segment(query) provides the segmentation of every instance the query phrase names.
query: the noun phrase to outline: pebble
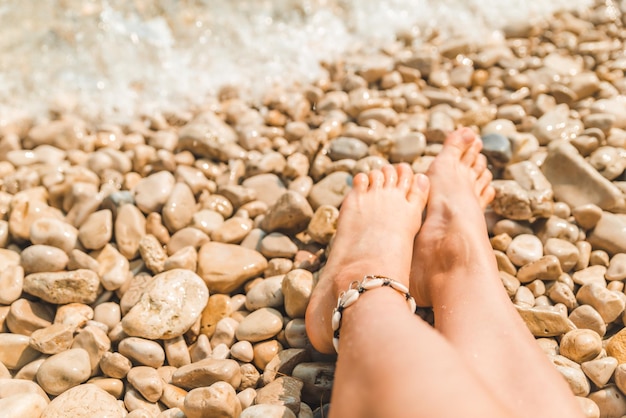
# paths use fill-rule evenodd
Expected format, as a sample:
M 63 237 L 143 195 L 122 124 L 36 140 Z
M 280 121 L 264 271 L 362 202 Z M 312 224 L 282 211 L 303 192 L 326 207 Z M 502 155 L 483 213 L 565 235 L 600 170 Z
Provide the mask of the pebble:
M 91 303 L 95 301 L 101 291 L 100 280 L 97 273 L 93 271 L 80 269 L 82 270 L 38 273 L 30 274 L 24 278 L 24 292 L 40 298 L 51 303 L 62 304 L 75 302 L 82 303 Z
M 301 318 L 297 318 L 288 322 L 285 326 L 285 338 L 289 346 L 293 348 L 304 348 L 308 343 L 308 338 L 306 332 L 304 320 Z
M 265 340 L 277 334 L 283 328 L 283 317 L 277 310 L 270 308 L 260 308 L 244 318 L 237 329 L 236 336 L 238 340 L 244 340 L 252 342 L 257 342 Z
M 554 255 L 558 260 L 563 272 L 568 272 L 575 267 L 580 255 L 578 248 L 570 242 L 566 240 L 558 238 L 549 238 L 544 245 L 544 255 Z
M 250 279 L 256 277 L 264 271 L 267 267 L 267 260 L 259 252 L 235 245 L 215 242 L 208 242 L 201 247 L 198 256 L 198 275 L 205 281 L 210 292 L 221 293 L 228 293 L 238 288 Z
M 167 245 L 167 254 L 171 256 L 186 247 L 192 247 L 197 250 L 206 243 L 210 241 L 210 237 L 198 229 L 191 227 L 187 227 L 182 229 L 181 229 L 171 236 Z
M 98 267 L 99 265 L 98 272 L 102 286 L 107 290 L 117 290 L 127 281 L 129 273 L 130 267 L 128 259 L 123 255 L 114 247 L 107 243 L 97 257 Z
M 201 418 L 209 416 L 216 416 L 227 418 L 236 418 L 240 416 L 241 412 L 241 405 L 233 387 L 227 383 L 219 381 L 207 387 L 195 388 L 188 393 L 185 398 L 183 409 L 188 418 Z
M 518 307 L 517 310 L 533 335 L 537 337 L 558 336 L 563 334 L 575 328 L 575 325 L 564 315 L 559 311 L 555 309 L 541 308 L 529 307 L 531 308 Z
M 138 366 L 130 369 L 125 377 L 131 385 L 149 402 L 157 402 L 161 397 L 163 393 L 163 382 L 155 369 L 151 367 L 143 366 Z
M 185 227 L 191 222 L 195 209 L 196 201 L 193 193 L 189 186 L 185 183 L 178 182 L 174 186 L 163 207 L 161 212 L 164 226 L 166 226 L 171 234 Z
M 288 408 L 286 406 L 270 404 L 260 404 L 256 405 L 253 405 L 245 409 L 240 416 L 240 418 L 296 418 L 297 416 Z
M 100 360 L 102 359 L 103 355 L 111 349 L 111 342 L 105 330 L 93 325 L 88 325 L 77 333 L 72 344 L 72 348 L 83 348 L 89 355 L 92 372 L 92 374 L 96 374 Z
M 620 365 L 626 362 L 626 332 L 622 329 L 614 335 L 608 342 L 606 346 L 606 351 L 608 355 L 617 359 Z
M 231 312 L 231 299 L 228 295 L 220 294 L 213 294 L 209 296 L 207 305 L 203 311 L 201 317 L 200 332 L 210 338 L 215 331 L 218 322 L 223 318 L 227 317 Z
M 260 227 L 266 232 L 282 232 L 288 234 L 292 234 L 300 232 L 307 227 L 313 215 L 313 211 L 309 203 L 302 195 L 292 191 L 288 191 L 279 198 L 274 205 L 270 207 L 261 222 Z M 314 193 L 312 189 L 310 197 Z
M 68 303 L 57 308 L 56 314 L 54 320 L 55 323 L 60 323 L 69 325 L 75 328 L 85 326 L 89 320 L 93 319 L 94 313 L 93 309 L 89 306 L 82 303 Z
M 595 332 L 588 329 L 576 329 L 566 333 L 561 339 L 560 348 L 560 354 L 580 364 L 594 359 L 599 354 L 602 349 L 602 338 Z
M 287 406 L 294 414 L 298 414 L 300 410 L 300 401 L 303 384 L 301 380 L 288 376 L 284 376 L 276 379 L 257 390 L 257 395 L 255 401 L 258 404 L 269 404 Z
M 626 306 L 625 300 L 616 292 L 609 290 L 605 287 L 596 283 L 589 283 L 581 287 L 576 294 L 577 301 L 582 304 L 587 304 L 593 307 L 600 315 L 607 324 L 618 318 L 622 313 Z
M 619 253 L 614 255 L 611 259 L 607 270 L 605 274 L 605 278 L 610 281 L 620 281 L 626 278 L 626 254 L 622 253 Z
M 159 406 L 155 403 L 147 401 L 139 392 L 132 388 L 127 388 L 124 395 L 123 400 L 125 408 L 130 412 L 137 411 L 145 411 L 151 416 L 156 416 L 160 411 Z
M 36 330 L 31 334 L 30 343 L 31 347 L 44 354 L 57 354 L 70 348 L 73 342 L 74 336 L 74 327 L 64 324 L 55 323 L 47 327 Z
M 191 363 L 191 359 L 188 348 L 187 344 L 183 337 L 179 336 L 174 338 L 168 339 L 163 341 L 166 358 L 168 364 L 174 367 L 179 367 Z
M 266 366 L 263 373 L 263 383 L 266 385 L 280 376 L 290 376 L 294 369 L 299 363 L 304 363 L 310 360 L 310 354 L 304 349 L 292 348 L 288 348 L 277 353 Z
M 175 184 L 175 178 L 169 171 L 161 171 L 144 178 L 137 183 L 133 191 L 134 195 L 135 204 L 143 213 L 147 214 L 151 212 L 160 212 L 171 194 Z
M 24 276 L 24 269 L 20 266 L 9 266 L 0 271 L 0 304 L 9 305 L 18 299 L 21 295 L 23 290 Z
M 160 400 L 163 404 L 170 408 L 183 408 L 184 404 L 184 400 L 188 392 L 183 389 L 176 386 L 168 383 L 163 383 L 163 393 Z
M 590 391 L 590 383 L 581 368 L 577 364 L 572 362 L 575 367 L 559 364 L 553 359 L 559 357 L 564 358 L 561 356 L 556 356 L 551 359 L 555 364 L 557 370 L 569 385 L 571 390 L 575 396 L 585 397 L 589 395 Z
M 163 349 L 159 343 L 154 341 L 137 337 L 129 337 L 123 339 L 118 346 L 118 352 L 136 364 L 157 368 L 163 365 L 165 358 L 165 354 Z
M 600 417 L 620 417 L 626 414 L 626 399 L 616 386 L 607 386 L 607 387 L 599 390 L 589 395 L 589 399 L 596 403 L 600 411 Z
M 481 137 L 483 145 L 482 153 L 487 157 L 490 163 L 496 167 L 503 167 L 512 159 L 512 149 L 510 140 L 506 136 L 499 133 L 489 133 Z
M 140 241 L 146 233 L 146 219 L 136 205 L 123 205 L 118 211 L 114 226 L 115 241 L 117 244 L 117 250 L 125 257 L 129 260 L 133 259 L 138 255 L 139 245 Z
M 352 177 L 349 172 L 337 171 L 326 176 L 312 187 L 308 197 L 308 199 L 313 210 L 317 210 L 321 205 L 328 205 L 337 208 L 339 207 L 345 196 L 352 189 Z
M 113 218 L 111 210 L 100 210 L 89 215 L 85 221 L 83 222 L 78 231 L 78 238 L 83 246 L 84 247 L 89 250 L 97 250 L 101 249 L 111 240 L 113 233 Z
M 39 418 L 47 406 L 47 401 L 40 396 L 35 394 L 17 394 L 9 397 L 0 398 L 0 410 L 4 411 L 3 416 L 10 418 Z
M 216 349 L 218 345 L 225 345 L 227 348 L 232 346 L 235 341 L 235 331 L 238 326 L 238 321 L 230 317 L 226 317 L 221 319 L 217 324 L 214 331 L 213 335 L 210 340 L 213 351 L 212 357 L 216 359 Z
M 336 207 L 329 205 L 321 205 L 316 210 L 308 226 L 307 231 L 313 240 L 318 243 L 323 245 L 327 245 L 336 232 L 337 224 L 337 220 L 339 215 L 339 211 Z
M 618 188 L 603 176 L 584 159 L 572 145 L 564 141 L 554 141 L 548 148 L 548 154 L 542 166 L 542 171 L 553 187 L 555 198 L 566 203 L 571 207 L 575 207 L 588 204 L 594 204 L 603 209 L 608 210 L 618 207 L 623 199 Z M 574 178 L 581 179 L 576 188 L 568 187 L 569 179 Z
M 217 382 L 225 382 L 234 388 L 240 387 L 241 379 L 241 373 L 239 364 L 235 360 L 229 359 L 219 359 L 207 358 L 178 368 L 173 374 L 171 383 L 184 389 L 191 389 L 209 386 Z
M 238 341 L 233 344 L 230 350 L 231 355 L 235 359 L 243 362 L 248 363 L 252 361 L 254 357 L 254 353 L 252 344 L 248 341 Z
M 105 352 L 99 362 L 99 366 L 105 375 L 114 378 L 121 379 L 125 378 L 132 366 L 131 362 L 128 358 L 121 354 L 117 352 Z
M 543 244 L 536 236 L 528 234 L 521 234 L 514 237 L 507 249 L 506 254 L 512 263 L 518 266 L 522 266 L 528 263 L 539 260 L 543 255 Z
M 119 304 L 112 302 L 105 302 L 97 305 L 94 309 L 94 320 L 107 325 L 108 329 L 112 329 L 116 324 L 120 322 L 121 318 L 121 312 Z
M 140 337 L 148 339 L 167 339 L 176 337 L 185 333 L 199 318 L 208 301 L 209 293 L 203 280 L 196 274 L 188 270 L 176 269 L 158 274 L 146 287 L 139 301 L 122 319 L 122 326 L 125 333 L 131 336 Z
M 52 218 L 42 218 L 32 222 L 30 229 L 30 239 L 33 244 L 49 245 L 59 248 L 67 253 L 74 249 L 76 245 L 78 237 L 78 230 L 71 225 L 58 219 Z
M 267 365 L 275 356 L 279 352 L 283 349 L 281 343 L 276 340 L 269 340 L 267 341 L 260 342 L 253 345 L 254 354 L 254 358 L 253 362 L 256 367 L 260 370 L 264 370 Z
M 0 399 L 8 398 L 17 395 L 22 395 L 26 394 L 31 395 L 35 395 L 44 400 L 46 406 L 50 401 L 49 397 L 37 383 L 32 380 L 28 380 L 8 377 L 6 378 L 0 378 Z
M 288 236 L 277 232 L 273 232 L 265 236 L 260 242 L 259 249 L 262 255 L 269 259 L 274 258 L 293 258 L 298 251 L 298 247 Z
M 227 220 L 211 233 L 211 237 L 212 241 L 235 244 L 240 243 L 248 234 L 253 228 L 254 224 L 252 220 L 246 217 L 235 216 Z
M 42 303 L 21 298 L 12 303 L 6 319 L 6 325 L 9 330 L 16 334 L 21 334 L 29 336 L 36 330 L 51 325 L 54 318 L 54 312 L 50 306 Z
M 276 202 L 287 190 L 286 186 L 277 174 L 267 173 L 265 174 L 259 174 L 247 178 L 242 182 L 242 186 L 247 189 L 255 191 L 258 200 L 265 203 L 269 207 L 273 206 Z M 296 173 L 302 173 L 302 175 L 306 175 L 308 171 L 296 169 Z M 305 166 L 308 167 L 308 160 Z
M 518 270 L 517 275 L 518 280 L 522 283 L 528 283 L 538 279 L 550 281 L 551 280 L 557 280 L 561 275 L 563 273 L 559 259 L 555 256 L 551 255 L 545 255 L 538 259 L 525 264 Z
M 281 284 L 284 297 L 284 301 L 285 311 L 290 318 L 303 318 L 313 289 L 313 275 L 309 271 L 300 269 L 295 269 L 286 274 Z
M 51 395 L 59 395 L 87 380 L 90 376 L 91 370 L 89 354 L 83 349 L 79 348 L 75 348 L 54 355 L 45 360 L 38 369 L 36 377 L 38 383 L 44 391 Z
M 209 235 L 214 231 L 220 227 L 224 222 L 224 217 L 218 212 L 211 210 L 205 209 L 194 213 L 192 217 L 191 225 L 195 228 L 200 230 L 206 234 Z
M 261 308 L 270 307 L 278 308 L 284 305 L 284 296 L 282 290 L 283 275 L 270 277 L 262 280 L 250 288 L 246 295 L 245 307 L 250 311 L 254 311 Z
M 583 285 L 588 284 L 595 283 L 602 286 L 606 286 L 606 282 L 605 277 L 607 268 L 601 265 L 592 266 L 578 270 L 572 274 L 572 279 L 576 284 Z
M 606 357 L 604 358 L 600 358 L 582 363 L 581 367 L 583 371 L 587 376 L 597 387 L 602 388 L 608 383 L 612 376 L 618 365 L 618 360 L 612 357 Z

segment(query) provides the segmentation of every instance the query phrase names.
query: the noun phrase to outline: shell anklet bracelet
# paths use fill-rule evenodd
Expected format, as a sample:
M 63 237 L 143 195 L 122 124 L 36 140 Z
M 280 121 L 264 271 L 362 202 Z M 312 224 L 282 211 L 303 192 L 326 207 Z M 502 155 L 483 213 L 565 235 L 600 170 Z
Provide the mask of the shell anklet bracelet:
M 408 307 L 412 313 L 416 313 L 416 303 L 414 299 L 409 293 L 408 288 L 403 284 L 387 277 L 375 275 L 365 275 L 361 281 L 353 281 L 350 285 L 348 289 L 340 294 L 338 300 L 336 308 L 334 308 L 332 318 L 333 342 L 334 348 L 338 353 L 339 341 L 339 332 L 341 325 L 343 311 L 355 303 L 364 292 L 370 290 L 385 287 L 389 287 L 400 293 L 405 297 Z

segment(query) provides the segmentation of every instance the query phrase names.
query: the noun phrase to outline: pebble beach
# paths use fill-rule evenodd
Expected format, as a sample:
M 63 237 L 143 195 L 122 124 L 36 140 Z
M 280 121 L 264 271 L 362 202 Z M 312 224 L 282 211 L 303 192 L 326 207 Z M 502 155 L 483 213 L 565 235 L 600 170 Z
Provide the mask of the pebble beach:
M 447 134 L 461 126 L 470 126 L 482 137 L 497 195 L 485 214 L 503 286 L 540 346 L 570 386 L 587 418 L 622 418 L 626 413 L 626 2 L 608 0 L 586 8 L 507 26 L 500 37 L 481 44 L 466 37 L 404 31 L 377 51 L 353 51 L 323 64 L 322 74 L 312 83 L 287 83 L 269 88 L 257 99 L 250 99 L 235 85 L 227 85 L 197 106 L 140 115 L 125 123 L 87 118 L 79 113 L 52 108 L 46 118 L 22 116 L 0 124 L 0 418 L 116 417 L 167 418 L 235 417 L 248 418 L 310 418 L 327 416 L 335 358 L 315 352 L 307 340 L 303 316 L 336 228 L 338 210 L 354 175 L 390 163 L 409 163 L 415 172 L 426 172 Z M 422 318 L 433 320 L 429 309 L 420 309 Z

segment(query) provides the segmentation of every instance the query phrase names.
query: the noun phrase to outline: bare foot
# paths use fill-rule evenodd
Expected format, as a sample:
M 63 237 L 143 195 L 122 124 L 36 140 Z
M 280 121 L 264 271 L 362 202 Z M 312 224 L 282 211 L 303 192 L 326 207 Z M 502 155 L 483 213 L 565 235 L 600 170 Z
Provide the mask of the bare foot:
M 492 177 L 487 167 L 486 158 L 480 153 L 482 141 L 468 128 L 462 128 L 449 135 L 445 140 L 443 149 L 430 166 L 427 175 L 431 182 L 431 189 L 423 227 L 415 240 L 411 274 L 410 291 L 419 306 L 432 306 L 431 294 L 433 282 L 444 279 L 450 269 L 471 266 L 473 239 L 482 236 L 486 237 L 487 231 L 484 218 L 484 209 L 494 198 L 495 192 L 491 184 Z
M 339 293 L 346 290 L 351 282 L 362 279 L 364 275 L 371 274 L 383 275 L 401 282 L 408 286 L 413 240 L 421 225 L 422 214 L 428 195 L 429 183 L 427 177 L 420 174 L 414 175 L 410 167 L 404 163 L 395 168 L 388 164 L 380 170 L 371 171 L 368 175 L 361 173 L 354 177 L 352 190 L 346 197 L 341 207 L 337 229 L 328 260 L 313 291 L 305 316 L 307 333 L 313 346 L 322 353 L 333 353 L 331 321 L 332 311 L 336 304 Z

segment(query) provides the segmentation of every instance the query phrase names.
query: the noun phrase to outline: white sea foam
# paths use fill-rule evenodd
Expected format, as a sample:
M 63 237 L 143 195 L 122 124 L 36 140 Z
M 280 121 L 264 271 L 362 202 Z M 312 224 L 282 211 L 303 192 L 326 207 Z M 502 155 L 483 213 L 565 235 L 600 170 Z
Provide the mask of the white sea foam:
M 87 118 L 119 120 L 155 110 L 184 109 L 197 104 L 225 84 L 237 85 L 254 97 L 272 84 L 312 81 L 320 75 L 320 60 L 330 60 L 355 47 L 377 48 L 393 39 L 398 30 L 409 30 L 418 33 L 434 27 L 444 33 L 488 39 L 494 31 L 514 22 L 547 15 L 558 9 L 584 7 L 592 0 L 241 0 L 20 0 L 0 0 L 0 125 L 20 114 L 41 116 L 51 109 L 70 107 Z

